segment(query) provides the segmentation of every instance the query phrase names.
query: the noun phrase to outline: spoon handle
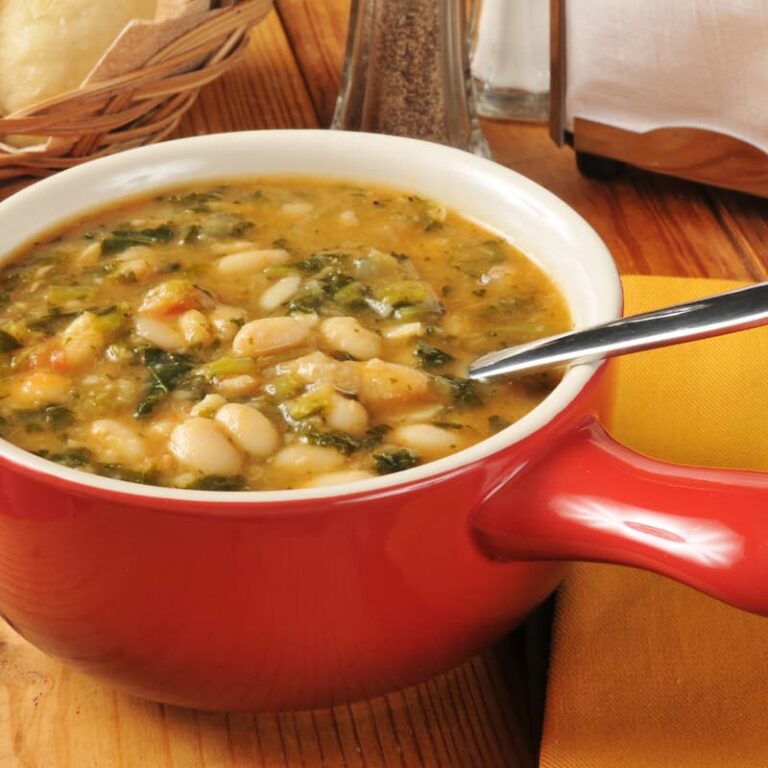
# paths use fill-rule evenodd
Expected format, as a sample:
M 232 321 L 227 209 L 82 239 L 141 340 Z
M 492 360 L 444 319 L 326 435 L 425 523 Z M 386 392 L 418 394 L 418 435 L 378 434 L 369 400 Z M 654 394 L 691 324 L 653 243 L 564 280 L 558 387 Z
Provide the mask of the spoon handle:
M 754 327 L 768 323 L 768 281 L 699 300 L 624 318 L 604 324 L 545 338 L 529 343 L 486 354 L 473 362 L 469 370 L 469 378 L 482 379 L 504 375 L 535 372 L 571 363 L 584 363 L 637 351 L 670 345 Z

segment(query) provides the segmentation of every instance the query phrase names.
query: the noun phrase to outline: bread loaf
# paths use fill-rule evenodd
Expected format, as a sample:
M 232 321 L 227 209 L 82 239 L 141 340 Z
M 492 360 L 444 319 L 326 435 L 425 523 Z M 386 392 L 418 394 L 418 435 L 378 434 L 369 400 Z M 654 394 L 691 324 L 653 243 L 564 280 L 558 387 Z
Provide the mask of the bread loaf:
M 159 0 L 0 0 L 0 114 L 8 114 L 78 87 L 130 19 L 154 19 Z

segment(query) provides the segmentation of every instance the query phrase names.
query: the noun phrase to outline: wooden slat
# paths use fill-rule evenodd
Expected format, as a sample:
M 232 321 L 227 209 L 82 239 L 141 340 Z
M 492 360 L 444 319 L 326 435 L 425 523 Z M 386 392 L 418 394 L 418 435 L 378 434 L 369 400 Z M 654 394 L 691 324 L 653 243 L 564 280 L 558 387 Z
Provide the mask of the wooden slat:
M 577 210 L 597 231 L 609 247 L 622 272 L 630 273 L 697 276 L 742 279 L 761 279 L 767 275 L 768 255 L 765 248 L 767 201 L 628 168 L 617 178 L 609 182 L 586 179 L 576 171 L 573 149 L 554 147 L 542 126 L 485 122 L 484 128 L 498 161 L 520 172 L 549 189 Z
M 204 713 L 142 701 L 116 692 L 52 660 L 28 644 L 5 625 L 0 626 L 0 764 L 5 768 L 74 768 L 119 766 L 125 768 L 232 768 L 263 766 L 350 768 L 356 766 L 491 768 L 527 768 L 534 763 L 524 728 L 525 714 L 515 710 L 509 687 L 525 685 L 521 667 L 515 664 L 512 678 L 504 686 L 498 660 L 490 653 L 424 684 L 391 695 L 328 710 L 282 714 Z
M 231 72 L 202 90 L 195 106 L 182 120 L 174 135 L 182 136 L 222 131 L 273 128 L 305 128 L 318 127 L 317 118 L 300 70 L 294 58 L 283 28 L 276 11 L 272 11 L 265 21 L 252 30 L 250 43 L 244 61 Z
M 311 2 L 307 0 L 277 0 L 277 7 L 290 40 L 297 62 L 304 73 L 310 94 L 316 110 L 321 128 L 330 124 L 338 91 L 346 41 L 346 35 L 349 12 L 349 3 L 345 1 L 323 2 Z

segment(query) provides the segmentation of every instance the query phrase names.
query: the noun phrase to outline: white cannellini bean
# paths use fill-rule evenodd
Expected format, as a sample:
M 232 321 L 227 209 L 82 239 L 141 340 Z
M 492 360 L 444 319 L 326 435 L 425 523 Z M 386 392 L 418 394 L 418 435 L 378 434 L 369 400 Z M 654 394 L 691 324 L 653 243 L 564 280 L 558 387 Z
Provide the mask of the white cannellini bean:
M 198 310 L 192 309 L 185 312 L 180 316 L 178 321 L 180 329 L 185 341 L 188 346 L 208 346 L 213 340 L 210 323 L 204 314 Z
M 227 404 L 227 400 L 219 394 L 208 394 L 190 409 L 191 416 L 213 417 L 218 409 Z
M 170 436 L 169 447 L 176 459 L 184 466 L 207 475 L 233 475 L 240 471 L 242 464 L 241 454 L 229 441 L 220 426 L 214 420 L 198 417 L 193 417 L 188 419 L 174 429 Z
M 359 436 L 365 432 L 368 426 L 368 414 L 365 408 L 357 401 L 333 392 L 331 396 L 329 405 L 325 411 L 325 420 L 327 425 L 333 429 Z
M 414 336 L 419 336 L 423 334 L 424 328 L 422 322 L 411 322 L 389 328 L 384 331 L 383 334 L 386 338 L 396 340 L 410 338 Z
M 297 275 L 291 275 L 283 278 L 265 290 L 261 296 L 259 301 L 261 308 L 267 311 L 272 311 L 289 300 L 298 290 L 301 284 L 301 277 Z
M 364 327 L 354 317 L 330 317 L 320 323 L 320 334 L 325 343 L 333 349 L 348 354 L 357 359 L 366 360 L 376 357 L 381 353 L 381 339 L 376 333 Z
M 418 400 L 427 394 L 429 385 L 429 379 L 424 373 L 408 366 L 391 363 L 378 359 L 373 359 L 361 364 L 360 377 L 359 396 L 364 405 L 371 407 L 385 406 L 402 401 Z
M 211 252 L 215 255 L 227 255 L 248 250 L 254 250 L 254 243 L 250 241 L 241 240 L 239 241 L 227 242 L 223 243 L 215 242 L 210 245 Z
M 357 482 L 373 478 L 373 474 L 364 470 L 349 470 L 324 474 L 314 478 L 305 484 L 304 487 L 313 488 L 322 487 Z
M 98 446 L 98 456 L 103 462 L 133 465 L 140 463 L 146 457 L 146 449 L 144 441 L 133 429 L 118 421 L 111 419 L 100 419 L 91 424 L 89 430 L 94 444 Z
M 254 376 L 246 374 L 236 376 L 231 376 L 216 380 L 214 385 L 219 393 L 225 397 L 234 398 L 256 394 L 260 388 L 260 380 Z
M 262 271 L 269 265 L 286 263 L 290 258 L 290 254 L 284 249 L 255 249 L 233 253 L 223 257 L 216 262 L 217 269 L 224 274 L 231 275 L 240 275 L 251 274 Z
M 284 471 L 302 474 L 330 472 L 340 466 L 345 462 L 344 456 L 333 448 L 301 444 L 293 444 L 285 447 L 273 456 L 272 462 L 274 466 Z
M 143 245 L 136 245 L 125 249 L 116 257 L 118 261 L 131 261 L 135 259 L 150 259 L 155 255 L 151 247 Z
M 267 457 L 276 451 L 280 443 L 280 434 L 276 428 L 269 419 L 256 409 L 242 404 L 230 403 L 223 406 L 217 411 L 215 419 L 224 426 L 233 441 L 243 450 L 253 456 L 261 458 Z
M 84 248 L 76 258 L 75 261 L 76 266 L 80 269 L 84 269 L 97 265 L 100 259 L 102 246 L 100 241 L 94 241 Z
M 339 214 L 338 219 L 340 223 L 346 226 L 356 226 L 360 223 L 354 211 L 348 209 L 343 211 Z
M 186 346 L 184 337 L 178 329 L 175 324 L 145 315 L 137 315 L 134 321 L 134 330 L 136 334 L 153 345 L 167 351 L 181 351 Z
M 86 311 L 79 315 L 62 331 L 58 335 L 63 341 L 63 361 L 68 368 L 78 367 L 93 362 L 96 358 L 106 347 L 106 340 L 103 332 L 99 329 L 97 317 L 93 313 Z
M 22 405 L 32 407 L 50 403 L 59 403 L 68 399 L 72 384 L 70 379 L 62 375 L 40 371 L 35 372 L 16 380 L 11 387 L 11 401 L 14 406 Z
M 456 430 L 448 430 L 430 424 L 418 423 L 398 426 L 387 435 L 387 441 L 412 449 L 422 456 L 429 458 L 435 458 L 449 454 L 459 449 L 463 441 Z
M 252 321 L 244 325 L 238 332 L 233 341 L 233 349 L 237 354 L 254 357 L 271 354 L 302 345 L 308 340 L 310 333 L 310 328 L 305 322 L 293 317 L 278 317 L 274 318 L 263 318 Z
M 238 308 L 225 305 L 222 305 L 213 310 L 210 314 L 210 320 L 215 334 L 218 339 L 222 341 L 230 341 L 237 333 L 247 315 L 246 311 Z
M 330 382 L 335 387 L 341 391 L 350 394 L 355 394 L 359 386 L 359 363 L 348 361 L 340 362 L 319 351 L 317 351 L 278 365 L 276 369 L 277 374 L 294 373 L 307 383 L 314 383 L 320 381 Z
M 291 203 L 286 203 L 281 206 L 281 211 L 285 214 L 294 217 L 305 215 L 313 210 L 314 206 L 310 203 L 306 202 L 289 202 Z
M 305 324 L 309 328 L 315 328 L 319 323 L 319 316 L 314 312 L 307 313 L 305 312 L 296 312 L 291 315 L 294 319 L 299 320 Z
M 130 276 L 137 281 L 142 281 L 150 278 L 157 272 L 153 264 L 145 258 L 138 258 L 122 262 L 117 271 L 119 275 L 126 276 Z

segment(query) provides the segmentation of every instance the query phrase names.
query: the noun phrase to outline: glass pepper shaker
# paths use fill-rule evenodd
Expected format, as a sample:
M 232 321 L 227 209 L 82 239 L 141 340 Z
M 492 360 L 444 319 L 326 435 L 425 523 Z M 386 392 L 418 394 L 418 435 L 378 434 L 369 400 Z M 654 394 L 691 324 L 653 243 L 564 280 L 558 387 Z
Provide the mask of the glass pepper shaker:
M 466 7 L 464 0 L 352 0 L 345 65 L 332 128 L 366 131 L 424 139 L 468 150 L 483 156 L 490 156 L 488 146 L 479 128 L 475 113 L 469 71 Z

